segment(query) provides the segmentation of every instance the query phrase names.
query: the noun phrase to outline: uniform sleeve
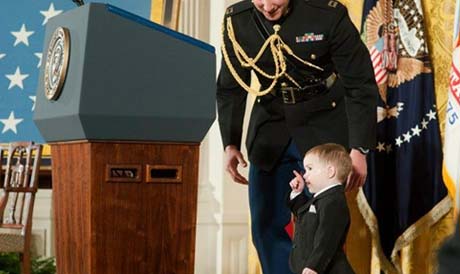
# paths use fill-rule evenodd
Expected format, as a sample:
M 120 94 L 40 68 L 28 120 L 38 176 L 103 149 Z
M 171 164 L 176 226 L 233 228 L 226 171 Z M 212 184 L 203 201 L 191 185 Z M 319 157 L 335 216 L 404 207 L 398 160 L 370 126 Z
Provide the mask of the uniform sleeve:
M 217 81 L 217 95 L 216 93 L 218 112 L 218 119 L 224 148 L 228 145 L 235 145 L 239 150 L 241 145 L 242 126 L 243 122 L 246 104 L 247 93 L 236 81 L 229 69 L 223 57 L 222 56 L 221 66 Z M 250 78 L 250 72 L 248 69 L 242 68 L 235 55 L 233 47 L 228 37 L 226 29 L 224 31 L 224 42 L 228 56 L 235 70 L 246 84 Z M 237 25 L 233 23 L 236 32 Z M 226 24 L 226 17 L 224 20 L 224 24 Z
M 346 205 L 346 201 L 343 199 L 335 199 L 329 202 L 317 206 L 317 210 L 319 217 L 319 224 L 314 237 L 312 255 L 306 259 L 305 267 L 311 268 L 312 269 L 319 273 L 323 273 L 333 258 L 337 251 L 341 248 L 342 243 L 348 229 L 350 219 L 348 209 Z
M 377 124 L 376 110 L 378 99 L 378 88 L 375 81 L 374 72 L 368 50 L 362 41 L 358 32 L 349 17 L 346 8 L 342 7 L 337 12 L 338 19 L 332 28 L 330 35 L 330 47 L 332 60 L 346 90 L 346 104 L 347 116 L 349 124 L 349 146 L 353 148 L 360 147 L 368 149 L 375 149 L 376 135 L 376 122 Z

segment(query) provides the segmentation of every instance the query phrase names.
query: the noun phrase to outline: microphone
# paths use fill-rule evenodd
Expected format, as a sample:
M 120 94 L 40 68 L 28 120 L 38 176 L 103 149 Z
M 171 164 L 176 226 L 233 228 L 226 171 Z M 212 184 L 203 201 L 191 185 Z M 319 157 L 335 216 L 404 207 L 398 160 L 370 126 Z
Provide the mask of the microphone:
M 75 3 L 76 3 L 77 6 L 81 6 L 84 5 L 84 1 L 82 0 L 71 0 Z

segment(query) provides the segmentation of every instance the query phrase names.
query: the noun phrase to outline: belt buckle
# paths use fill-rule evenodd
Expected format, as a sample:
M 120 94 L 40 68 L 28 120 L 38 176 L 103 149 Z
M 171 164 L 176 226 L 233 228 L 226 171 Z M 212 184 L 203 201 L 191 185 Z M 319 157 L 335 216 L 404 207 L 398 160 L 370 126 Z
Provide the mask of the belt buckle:
M 288 104 L 294 104 L 296 103 L 294 91 L 295 91 L 293 87 L 282 87 L 281 90 L 282 97 L 283 101 L 283 103 Z

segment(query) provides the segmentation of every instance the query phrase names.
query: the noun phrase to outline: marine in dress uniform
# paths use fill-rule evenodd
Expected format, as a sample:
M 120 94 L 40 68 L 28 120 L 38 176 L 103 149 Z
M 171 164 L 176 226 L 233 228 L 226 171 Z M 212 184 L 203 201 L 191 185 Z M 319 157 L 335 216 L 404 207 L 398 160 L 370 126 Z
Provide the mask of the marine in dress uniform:
M 288 259 L 292 244 L 284 228 L 290 220 L 290 213 L 284 202 L 284 197 L 290 190 L 288 183 L 293 176 L 292 170 L 302 171 L 302 155 L 310 148 L 318 144 L 329 142 L 338 143 L 350 149 L 368 150 L 375 148 L 376 130 L 376 108 L 378 91 L 368 50 L 361 41 L 359 34 L 348 16 L 346 8 L 335 0 L 290 0 L 286 14 L 276 21 L 268 21 L 250 0 L 238 2 L 227 9 L 223 25 L 222 64 L 217 83 L 218 118 L 224 147 L 240 149 L 243 121 L 247 95 L 251 93 L 258 97 L 251 113 L 246 144 L 251 164 L 249 174 L 249 198 L 253 241 L 259 256 L 264 274 L 289 274 Z M 262 86 L 261 91 L 255 91 L 248 87 L 251 70 L 255 71 Z M 241 182 L 241 177 L 235 180 Z

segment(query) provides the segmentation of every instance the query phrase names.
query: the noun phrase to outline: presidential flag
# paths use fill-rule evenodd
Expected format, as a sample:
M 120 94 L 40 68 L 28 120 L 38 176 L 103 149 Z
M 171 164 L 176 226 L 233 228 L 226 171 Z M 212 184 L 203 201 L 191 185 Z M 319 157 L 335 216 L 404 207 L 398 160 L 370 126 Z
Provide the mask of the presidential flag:
M 456 7 L 456 15 L 454 23 L 454 32 L 453 39 L 454 43 L 453 50 L 452 64 L 449 82 L 448 98 L 447 105 L 445 127 L 444 158 L 443 173 L 443 177 L 449 190 L 450 195 L 455 201 L 455 206 L 458 214 L 458 210 L 460 207 L 460 34 L 460 1 L 457 0 Z
M 39 70 L 43 64 L 42 55 L 44 44 L 44 31 L 47 23 L 51 18 L 71 9 L 76 8 L 76 4 L 71 0 L 52 1 L 48 0 L 14 0 L 14 1 L 0 1 L 0 143 L 22 140 L 29 140 L 42 143 L 43 139 L 32 120 L 32 114 L 34 110 Z M 151 5 L 151 0 L 139 0 L 133 1 L 113 0 L 108 3 L 149 19 Z M 84 1 L 88 3 L 97 1 Z
M 424 231 L 428 229 L 451 209 L 451 202 L 447 195 L 447 191 L 442 178 L 442 149 L 435 97 L 433 73 L 427 46 L 423 12 L 421 0 L 366 0 L 363 13 L 363 37 L 372 57 L 375 75 L 379 88 L 380 97 L 378 109 L 377 146 L 368 158 L 368 180 L 358 195 L 358 205 L 372 234 L 372 242 L 377 254 L 381 269 L 387 273 L 401 273 L 400 264 L 400 251 Z

